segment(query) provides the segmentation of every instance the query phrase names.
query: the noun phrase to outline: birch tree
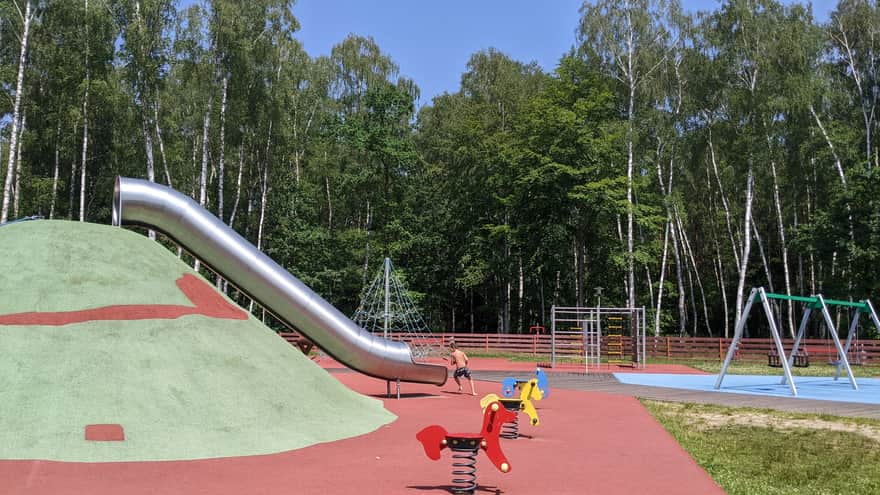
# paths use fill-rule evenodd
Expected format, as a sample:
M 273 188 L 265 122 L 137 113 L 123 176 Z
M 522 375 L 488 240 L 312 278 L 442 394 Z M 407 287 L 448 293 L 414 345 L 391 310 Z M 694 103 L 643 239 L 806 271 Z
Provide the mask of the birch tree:
M 581 18 L 578 33 L 579 41 L 586 47 L 597 54 L 608 73 L 622 84 L 625 94 L 625 106 L 628 125 L 626 141 L 626 200 L 627 204 L 626 221 L 627 278 L 626 283 L 628 290 L 627 305 L 634 308 L 636 300 L 633 249 L 633 173 L 636 166 L 636 147 L 639 138 L 636 127 L 637 111 L 643 97 L 644 88 L 665 60 L 666 32 L 661 20 L 669 4 L 666 0 L 604 0 L 593 3 L 585 2 L 581 8 Z
M 832 13 L 827 30 L 828 35 L 842 63 L 843 72 L 851 82 L 855 101 L 863 123 L 865 163 L 871 164 L 874 151 L 873 132 L 876 125 L 880 84 L 880 11 L 873 0 L 845 0 L 838 3 L 837 9 Z
M 82 100 L 82 110 L 81 114 L 83 122 L 82 135 L 81 154 L 80 198 L 79 219 L 80 223 L 85 221 L 86 190 L 87 166 L 87 155 L 89 139 L 89 94 L 91 87 L 91 76 L 89 50 L 89 4 L 88 0 L 84 0 L 84 9 L 85 21 L 83 24 L 85 44 L 83 54 L 84 59 L 83 64 L 85 75 L 85 88 Z
M 31 31 L 31 24 L 35 15 L 30 0 L 25 0 L 23 12 L 19 1 L 14 0 L 14 4 L 18 12 L 22 25 L 15 90 L 12 119 L 8 149 L 8 156 L 6 174 L 3 191 L 2 206 L 0 210 L 0 223 L 4 223 L 8 220 L 13 181 L 16 161 L 15 160 L 19 137 L 19 128 L 21 124 L 21 109 L 24 86 L 24 76 L 27 59 L 28 43 Z

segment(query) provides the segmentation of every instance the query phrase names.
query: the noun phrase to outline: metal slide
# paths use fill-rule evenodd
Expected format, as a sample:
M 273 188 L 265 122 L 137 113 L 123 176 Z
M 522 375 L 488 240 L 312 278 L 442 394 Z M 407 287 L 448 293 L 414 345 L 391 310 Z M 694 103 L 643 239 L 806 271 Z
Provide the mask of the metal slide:
M 144 180 L 118 177 L 114 189 L 112 215 L 112 225 L 132 224 L 144 226 L 164 233 L 290 326 L 294 328 L 338 361 L 359 372 L 382 379 L 443 385 L 447 378 L 446 366 L 415 363 L 408 345 L 378 337 L 357 326 L 346 316 L 221 221 L 190 198 L 168 187 Z

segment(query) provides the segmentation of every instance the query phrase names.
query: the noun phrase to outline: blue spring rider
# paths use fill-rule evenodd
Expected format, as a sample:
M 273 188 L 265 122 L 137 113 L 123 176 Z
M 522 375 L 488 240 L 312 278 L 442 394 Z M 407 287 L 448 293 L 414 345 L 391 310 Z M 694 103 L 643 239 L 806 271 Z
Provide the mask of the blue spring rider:
M 517 393 L 518 388 L 529 381 L 527 380 L 519 380 L 509 376 L 502 381 L 502 396 L 506 398 L 513 398 Z M 541 392 L 544 398 L 548 397 L 549 391 L 548 380 L 545 372 L 540 367 L 536 369 L 537 385 Z

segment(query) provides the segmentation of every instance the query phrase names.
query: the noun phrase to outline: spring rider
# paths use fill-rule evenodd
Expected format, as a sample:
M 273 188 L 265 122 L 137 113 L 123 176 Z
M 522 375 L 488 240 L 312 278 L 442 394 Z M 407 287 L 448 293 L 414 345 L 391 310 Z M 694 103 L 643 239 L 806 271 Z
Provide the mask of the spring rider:
M 476 474 L 476 458 L 480 449 L 484 450 L 495 467 L 503 473 L 508 473 L 512 468 L 501 449 L 499 435 L 502 424 L 515 419 L 516 413 L 505 408 L 496 400 L 484 407 L 482 429 L 477 433 L 449 433 L 442 426 L 436 425 L 428 426 L 417 433 L 416 437 L 422 445 L 427 456 L 434 461 L 440 459 L 441 450 L 448 448 L 453 452 L 452 475 L 453 493 L 472 493 L 477 489 Z
M 513 398 L 518 390 L 520 390 L 523 385 L 529 381 L 527 380 L 519 380 L 509 376 L 502 381 L 502 396 L 506 398 Z M 535 378 L 537 379 L 537 385 L 545 399 L 549 396 L 549 388 L 547 375 L 539 366 L 536 370 Z
M 538 426 L 540 423 L 536 408 L 534 406 L 533 401 L 542 400 L 543 394 L 541 390 L 538 386 L 538 380 L 535 378 L 521 383 L 518 388 L 519 394 L 519 398 L 501 398 L 494 394 L 489 394 L 481 400 L 481 407 L 485 408 L 488 405 L 496 401 L 515 414 L 512 420 L 504 423 L 500 436 L 507 439 L 516 439 L 520 437 L 519 430 L 518 412 L 523 412 L 528 415 L 532 426 Z

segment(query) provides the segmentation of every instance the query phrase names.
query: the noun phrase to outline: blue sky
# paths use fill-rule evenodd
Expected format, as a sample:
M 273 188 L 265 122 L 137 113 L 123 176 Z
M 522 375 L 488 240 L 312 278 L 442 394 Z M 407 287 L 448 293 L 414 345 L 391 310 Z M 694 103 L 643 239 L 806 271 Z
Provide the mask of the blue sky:
M 383 51 L 399 65 L 401 74 L 413 79 L 421 89 L 420 105 L 429 104 L 433 96 L 458 90 L 461 75 L 472 53 L 493 46 L 516 60 L 525 62 L 536 61 L 546 70 L 552 70 L 561 56 L 574 44 L 581 0 L 302 0 L 298 0 L 294 12 L 302 27 L 298 35 L 308 53 L 313 56 L 329 54 L 332 47 L 351 33 L 373 37 Z M 836 5 L 837 0 L 812 0 L 816 19 L 825 20 Z M 683 5 L 690 11 L 715 9 L 720 3 L 715 0 L 682 0 Z

